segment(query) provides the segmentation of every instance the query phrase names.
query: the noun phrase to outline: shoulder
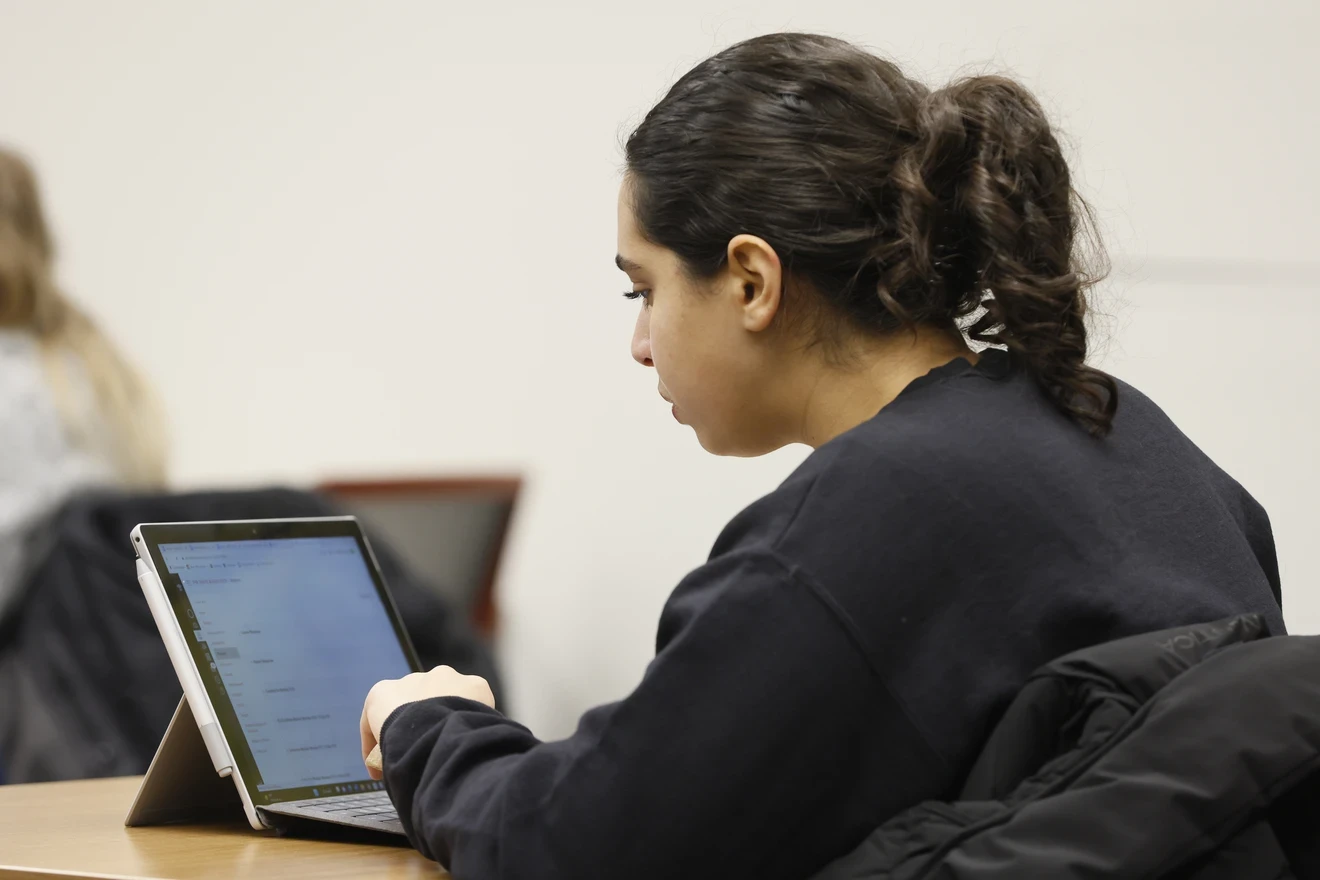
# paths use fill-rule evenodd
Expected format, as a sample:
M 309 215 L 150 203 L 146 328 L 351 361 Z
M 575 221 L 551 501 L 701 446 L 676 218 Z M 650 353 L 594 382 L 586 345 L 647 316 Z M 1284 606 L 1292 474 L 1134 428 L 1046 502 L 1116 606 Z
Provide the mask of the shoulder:
M 1181 430 L 1170 416 L 1153 400 L 1131 385 L 1116 379 L 1119 388 L 1120 404 L 1115 421 L 1114 433 L 1129 460 L 1142 458 L 1154 465 L 1164 467 L 1177 466 L 1199 472 L 1240 519 L 1244 516 L 1264 515 L 1264 510 L 1242 485 L 1212 459 L 1194 440 Z
M 958 541 L 975 543 L 978 531 L 1019 534 L 1055 531 L 1062 513 L 1083 507 L 1101 513 L 1119 492 L 1138 492 L 1146 479 L 1172 488 L 1207 486 L 1241 518 L 1256 507 L 1244 491 L 1210 460 L 1148 396 L 1120 380 L 1118 413 L 1112 434 L 1101 440 L 1091 437 L 1059 411 L 1031 378 L 1017 369 L 1004 372 L 960 367 L 938 370 L 914 383 L 875 417 L 817 449 L 780 487 L 735 516 L 716 544 L 715 555 L 751 548 L 771 550 L 782 559 L 819 569 L 847 567 L 847 558 L 867 559 L 872 566 L 899 563 L 941 566 Z

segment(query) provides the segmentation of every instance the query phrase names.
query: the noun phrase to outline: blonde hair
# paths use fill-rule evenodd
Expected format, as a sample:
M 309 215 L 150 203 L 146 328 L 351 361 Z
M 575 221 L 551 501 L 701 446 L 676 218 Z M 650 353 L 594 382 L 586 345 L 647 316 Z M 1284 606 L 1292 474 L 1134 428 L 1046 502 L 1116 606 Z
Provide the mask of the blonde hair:
M 39 342 L 55 402 L 73 442 L 82 448 L 104 450 L 121 481 L 132 488 L 160 487 L 166 480 L 166 448 L 159 408 L 149 388 L 89 316 L 68 299 L 53 280 L 54 245 L 43 214 L 36 177 L 28 163 L 16 153 L 0 148 L 0 327 L 29 331 Z M 90 412 L 76 400 L 75 381 L 68 367 L 77 363 L 87 380 L 95 405 Z

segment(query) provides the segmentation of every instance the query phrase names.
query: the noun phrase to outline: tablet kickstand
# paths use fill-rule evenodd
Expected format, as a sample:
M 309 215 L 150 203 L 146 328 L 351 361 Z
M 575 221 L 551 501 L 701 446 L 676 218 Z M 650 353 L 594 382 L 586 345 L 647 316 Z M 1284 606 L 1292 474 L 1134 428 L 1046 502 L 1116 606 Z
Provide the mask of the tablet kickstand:
M 138 791 L 125 821 L 129 827 L 243 819 L 243 807 L 233 779 L 218 776 L 186 698 L 182 697 Z

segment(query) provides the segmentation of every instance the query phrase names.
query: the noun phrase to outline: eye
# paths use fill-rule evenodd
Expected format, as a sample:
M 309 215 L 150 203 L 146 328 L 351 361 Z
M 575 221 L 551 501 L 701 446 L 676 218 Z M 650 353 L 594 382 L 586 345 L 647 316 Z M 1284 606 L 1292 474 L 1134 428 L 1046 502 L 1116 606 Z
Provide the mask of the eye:
M 643 299 L 644 303 L 648 305 L 650 304 L 652 290 L 648 289 L 641 290 L 629 290 L 623 292 L 623 296 L 629 300 L 635 300 L 639 298 Z

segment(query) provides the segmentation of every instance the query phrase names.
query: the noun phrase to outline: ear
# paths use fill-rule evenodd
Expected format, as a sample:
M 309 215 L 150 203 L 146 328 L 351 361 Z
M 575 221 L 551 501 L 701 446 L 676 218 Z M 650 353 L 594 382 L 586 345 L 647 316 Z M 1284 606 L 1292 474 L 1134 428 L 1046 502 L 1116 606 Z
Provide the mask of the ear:
M 727 256 L 727 266 L 732 282 L 736 283 L 743 324 L 746 330 L 757 332 L 767 329 L 780 309 L 783 287 L 782 267 L 777 252 L 763 239 L 749 234 L 739 234 L 729 241 Z

